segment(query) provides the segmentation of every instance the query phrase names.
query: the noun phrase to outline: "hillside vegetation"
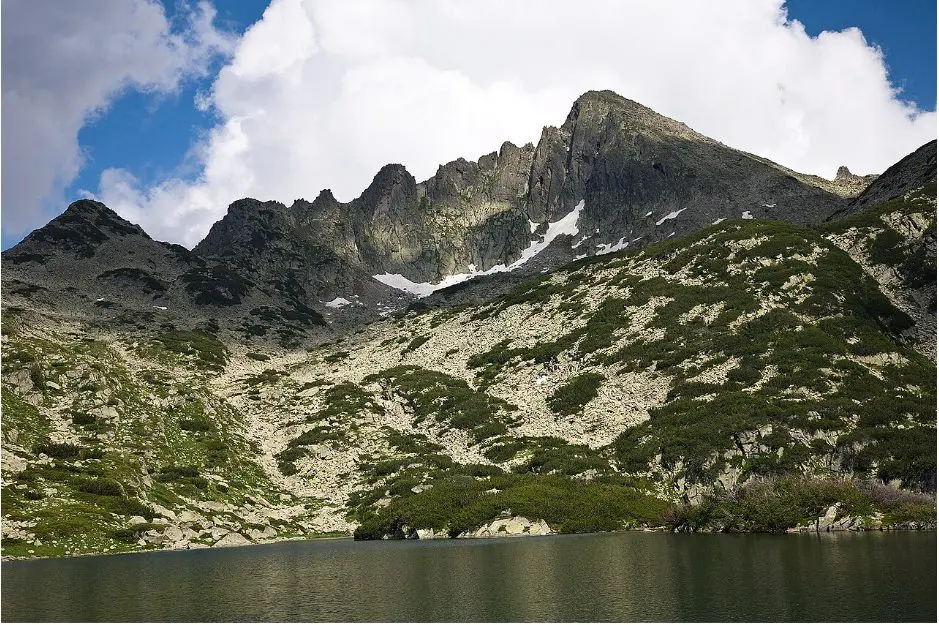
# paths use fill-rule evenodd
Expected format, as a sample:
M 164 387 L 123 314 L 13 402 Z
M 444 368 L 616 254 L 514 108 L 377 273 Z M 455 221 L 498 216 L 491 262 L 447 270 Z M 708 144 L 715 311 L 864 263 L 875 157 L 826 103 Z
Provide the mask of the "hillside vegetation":
M 358 538 L 407 537 L 425 529 L 453 537 L 471 535 L 495 519 L 543 520 L 555 532 L 607 531 L 633 527 L 776 532 L 812 523 L 832 509 L 859 526 L 918 526 L 935 521 L 936 437 L 935 335 L 921 329 L 934 309 L 935 202 L 933 186 L 819 229 L 766 220 L 730 220 L 633 252 L 589 258 L 537 278 L 482 306 L 404 311 L 324 346 L 306 349 L 228 343 L 204 327 L 108 333 L 5 311 L 3 329 L 3 554 L 45 555 L 223 544 L 354 531 Z

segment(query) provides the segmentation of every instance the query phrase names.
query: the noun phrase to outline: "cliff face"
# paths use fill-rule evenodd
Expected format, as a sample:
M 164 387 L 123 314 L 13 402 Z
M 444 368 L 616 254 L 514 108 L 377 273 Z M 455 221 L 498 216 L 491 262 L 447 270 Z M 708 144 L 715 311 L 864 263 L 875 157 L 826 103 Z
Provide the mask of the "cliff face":
M 306 271 L 299 281 L 313 298 L 361 294 L 370 274 L 400 274 L 414 282 L 437 282 L 447 276 L 511 264 L 553 224 L 584 202 L 584 209 L 576 223 L 578 235 L 557 248 L 552 267 L 577 257 L 629 246 L 635 247 L 693 231 L 721 219 L 745 217 L 778 218 L 802 224 L 817 223 L 842 206 L 844 199 L 777 165 L 723 145 L 649 109 L 610 92 L 589 92 L 577 100 L 562 127 L 545 127 L 537 147 L 506 144 L 475 162 L 460 159 L 441 166 L 432 178 L 419 183 L 400 165 L 384 166 L 360 197 L 343 205 L 325 190 L 311 203 L 299 199 L 289 208 L 273 202 L 251 204 L 264 215 L 252 216 L 245 213 L 246 201 L 237 202 L 194 251 L 224 257 L 238 264 L 256 266 L 263 275 L 288 270 L 293 259 L 312 253 L 316 270 Z
M 359 197 L 344 204 L 325 189 L 311 202 L 300 198 L 291 205 L 247 198 L 236 201 L 192 252 L 156 241 L 102 205 L 84 200 L 4 255 L 4 269 L 11 273 L 3 292 L 14 297 L 33 292 L 49 306 L 73 310 L 112 322 L 123 319 L 135 324 L 159 323 L 160 318 L 199 319 L 250 335 L 269 336 L 263 328 L 287 321 L 293 309 L 301 309 L 305 320 L 290 333 L 320 329 L 320 314 L 341 326 L 356 325 L 407 305 L 415 295 L 400 288 L 414 281 L 424 295 L 448 277 L 512 268 L 466 288 L 472 302 L 484 301 L 519 279 L 557 268 L 572 260 L 624 249 L 635 249 L 733 218 L 771 218 L 808 226 L 906 189 L 935 170 L 935 143 L 925 146 L 880 177 L 856 200 L 845 199 L 868 180 L 841 169 L 833 182 L 797 173 L 767 160 L 728 147 L 628 99 L 604 90 L 579 97 L 561 127 L 545 127 L 537 146 L 508 144 L 474 162 L 462 158 L 440 166 L 433 177 L 420 183 L 400 164 L 385 165 Z M 103 312 L 99 296 L 115 304 Z M 374 277 L 391 275 L 384 283 Z

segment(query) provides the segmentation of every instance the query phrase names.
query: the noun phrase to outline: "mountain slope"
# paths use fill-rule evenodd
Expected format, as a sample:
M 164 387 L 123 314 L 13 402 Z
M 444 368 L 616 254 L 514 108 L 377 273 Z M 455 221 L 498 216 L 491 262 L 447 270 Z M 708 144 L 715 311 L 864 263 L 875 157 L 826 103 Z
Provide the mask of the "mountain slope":
M 518 535 L 645 528 L 775 531 L 827 527 L 934 527 L 936 478 L 935 171 L 921 171 L 923 148 L 877 179 L 902 194 L 843 219 L 820 222 L 843 198 L 811 185 L 823 183 L 718 144 L 611 93 L 590 93 L 579 99 L 564 127 L 546 130 L 538 148 L 506 146 L 477 164 L 457 160 L 419 184 L 401 166 L 385 166 L 362 197 L 344 205 L 325 191 L 312 203 L 236 202 L 195 251 L 155 241 L 99 203 L 82 200 L 3 255 L 2 438 L 3 554 L 15 557 L 235 544 L 354 531 L 357 538 Z M 395 270 L 421 281 L 461 271 L 466 256 L 495 271 L 437 290 L 419 301 L 378 280 L 411 287 Z M 829 187 L 843 195 L 860 182 L 843 171 Z M 784 208 L 787 220 L 753 219 Z
M 893 304 L 912 318 L 916 323 L 905 336 L 923 354 L 935 361 L 936 355 L 936 181 L 934 169 L 933 177 L 926 185 L 909 191 L 904 195 L 856 214 L 846 219 L 826 224 L 822 230 L 826 237 L 848 253 L 877 283 Z
M 328 334 L 323 316 L 297 299 L 295 294 L 281 284 L 263 284 L 255 282 L 239 268 L 224 261 L 207 259 L 180 246 L 154 241 L 140 227 L 128 222 L 99 202 L 83 200 L 71 204 L 65 212 L 3 254 L 3 294 L 5 311 L 19 309 L 66 319 L 79 319 L 104 327 L 147 328 L 172 327 L 223 330 L 237 336 L 267 335 L 282 342 Z
M 561 127 L 546 127 L 537 146 L 506 144 L 475 162 L 459 159 L 441 166 L 433 177 L 419 184 L 401 165 L 385 165 L 360 197 L 342 204 L 326 189 L 312 202 L 297 200 L 290 206 L 246 198 L 235 202 L 192 252 L 155 241 L 99 203 L 84 200 L 4 254 L 5 294 L 16 304 L 80 315 L 108 325 L 123 323 L 152 327 L 168 323 L 184 329 L 216 327 L 244 338 L 293 344 L 343 331 L 405 306 L 417 296 L 483 273 L 509 275 L 505 282 L 551 270 L 575 259 L 644 245 L 689 233 L 726 218 L 769 217 L 805 224 L 816 223 L 845 205 L 846 173 L 832 183 L 794 172 L 767 160 L 732 149 L 612 92 L 589 92 L 578 98 Z
M 829 220 L 842 219 L 854 214 L 903 196 L 919 188 L 926 186 L 936 178 L 936 141 L 934 140 L 925 144 L 889 168 L 843 208 L 833 213 Z
M 367 275 L 402 276 L 412 283 L 432 285 L 450 276 L 488 271 L 517 262 L 556 223 L 576 213 L 574 236 L 558 238 L 549 269 L 584 255 L 642 245 L 694 231 L 717 220 L 744 216 L 779 218 L 803 224 L 819 222 L 844 204 L 842 197 L 821 187 L 837 190 L 843 187 L 793 172 L 767 160 L 734 150 L 612 92 L 589 92 L 578 98 L 562 127 L 546 127 L 537 147 L 507 144 L 474 162 L 461 159 L 441 166 L 433 177 L 419 184 L 401 165 L 384 166 L 361 196 L 348 203 L 339 203 L 327 189 L 311 203 L 298 199 L 292 206 L 246 201 L 235 203 L 194 251 L 221 257 L 255 270 L 254 279 L 263 283 L 295 265 L 295 261 L 316 249 L 317 262 L 302 268 L 300 279 L 310 306 L 313 298 L 363 296 Z M 532 274 L 531 268 L 521 265 L 518 271 Z
M 528 282 L 483 306 L 411 312 L 367 326 L 332 345 L 309 351 L 249 353 L 244 346 L 193 333 L 101 332 L 74 326 L 44 326 L 4 313 L 4 551 L 8 554 L 81 552 L 248 542 L 356 528 L 358 537 L 429 535 L 488 535 L 501 532 L 590 531 L 646 526 L 782 529 L 810 522 L 840 501 L 845 524 L 922 524 L 935 514 L 934 498 L 910 491 L 935 491 L 936 363 L 908 346 L 912 318 L 896 308 L 859 264 L 817 230 L 770 220 L 732 220 L 631 253 L 589 258 Z M 749 519 L 748 498 L 784 495 L 781 517 Z M 890 482 L 906 491 L 842 482 L 841 478 Z M 725 489 L 741 499 L 714 508 Z M 935 204 L 918 202 L 917 211 L 935 216 Z M 732 518 L 716 517 L 716 510 L 742 509 Z

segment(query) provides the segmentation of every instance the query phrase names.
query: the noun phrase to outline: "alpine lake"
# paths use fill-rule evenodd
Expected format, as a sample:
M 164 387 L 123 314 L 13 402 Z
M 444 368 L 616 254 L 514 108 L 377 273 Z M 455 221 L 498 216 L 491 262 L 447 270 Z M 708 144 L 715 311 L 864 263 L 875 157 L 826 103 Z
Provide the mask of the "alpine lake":
M 7 562 L 2 563 L 2 621 L 487 621 L 937 621 L 936 532 L 882 532 L 785 535 L 670 534 L 650 532 L 626 533 L 469 540 L 355 542 L 347 539 L 283 542 L 246 547 Z

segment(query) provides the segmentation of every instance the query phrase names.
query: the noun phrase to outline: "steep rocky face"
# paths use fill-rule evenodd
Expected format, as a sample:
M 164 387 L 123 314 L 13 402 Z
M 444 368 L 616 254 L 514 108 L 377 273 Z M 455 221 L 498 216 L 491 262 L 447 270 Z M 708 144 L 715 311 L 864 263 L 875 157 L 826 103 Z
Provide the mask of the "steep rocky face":
M 519 278 L 555 269 L 572 260 L 624 249 L 635 249 L 733 218 L 770 218 L 811 225 L 844 208 L 846 196 L 864 180 L 843 168 L 833 182 L 803 175 L 762 158 L 729 148 L 647 108 L 610 92 L 589 92 L 578 98 L 561 127 L 546 127 L 537 146 L 506 144 L 475 162 L 459 159 L 441 166 L 432 178 L 420 183 L 400 164 L 383 166 L 363 194 L 349 203 L 338 202 L 329 190 L 322 191 L 312 203 L 300 198 L 290 206 L 247 198 L 237 201 L 192 252 L 154 241 L 98 203 L 83 202 L 3 256 L 24 271 L 12 272 L 28 289 L 43 288 L 69 275 L 67 259 L 80 259 L 88 289 L 62 282 L 61 289 L 74 289 L 81 301 L 103 281 L 134 292 L 127 301 L 148 319 L 163 307 L 184 311 L 201 306 L 215 307 L 198 313 L 207 319 L 230 318 L 240 330 L 265 336 L 263 318 L 283 319 L 285 310 L 299 307 L 310 320 L 324 312 L 338 325 L 356 325 L 407 305 L 415 296 L 401 290 L 395 274 L 417 283 L 436 283 L 445 278 L 512 268 L 512 278 L 491 276 L 495 291 L 471 287 L 462 292 L 473 302 L 496 294 Z M 867 200 L 922 178 L 930 162 L 935 169 L 935 142 L 907 158 L 870 186 Z M 30 255 L 48 253 L 58 258 L 67 260 L 44 268 L 29 264 Z M 155 285 L 163 285 L 163 299 L 153 302 Z M 373 277 L 382 275 L 395 277 L 383 283 Z
M 190 270 L 197 261 L 189 251 L 183 248 L 154 241 L 139 227 L 126 221 L 98 201 L 82 200 L 70 205 L 65 212 L 45 226 L 33 232 L 20 243 L 3 254 L 3 294 L 15 300 L 25 296 L 33 304 L 42 304 L 54 309 L 82 308 L 96 304 L 100 307 L 108 303 L 141 310 L 163 305 L 179 295 L 174 283 L 178 276 Z
M 875 174 L 865 175 L 858 175 L 853 173 L 845 166 L 840 166 L 837 171 L 836 176 L 832 182 L 836 186 L 845 190 L 846 194 L 853 197 L 858 195 L 862 192 L 874 181 L 879 177 Z
M 546 127 L 537 146 L 506 144 L 475 162 L 459 159 L 441 166 L 432 178 L 418 183 L 402 165 L 385 165 L 360 197 L 344 205 L 325 190 L 312 204 L 299 199 L 289 210 L 277 203 L 237 202 L 196 249 L 254 269 L 257 281 L 266 283 L 284 272 L 293 275 L 311 299 L 365 293 L 371 274 L 400 274 L 412 281 L 435 283 L 448 276 L 511 265 L 550 228 L 583 201 L 585 207 L 576 222 L 577 236 L 554 243 L 551 269 L 580 256 L 639 246 L 696 230 L 724 218 L 770 217 L 804 224 L 817 223 L 844 204 L 841 196 L 830 191 L 846 186 L 789 171 L 774 163 L 729 148 L 651 110 L 611 92 L 589 92 L 577 100 L 561 128 Z M 301 257 L 318 269 L 296 273 L 293 267 Z
M 732 149 L 612 92 L 589 92 L 576 101 L 565 123 L 559 129 L 547 128 L 537 148 L 529 184 L 528 214 L 534 221 L 555 220 L 583 199 L 586 207 L 579 223 L 581 237 L 587 237 L 575 253 L 591 255 L 612 245 L 637 247 L 647 243 L 694 231 L 721 219 L 746 217 L 782 219 L 801 224 L 818 223 L 841 203 L 839 196 L 795 178 L 779 166 Z
M 387 165 L 381 169 L 361 196 L 349 203 L 340 203 L 325 189 L 312 203 L 299 199 L 288 209 L 279 203 L 242 200 L 232 205 L 227 215 L 211 229 L 206 239 L 196 246 L 195 252 L 232 259 L 259 272 L 263 280 L 277 272 L 294 271 L 297 259 L 304 258 L 308 269 L 300 281 L 312 297 L 328 298 L 353 293 L 360 294 L 376 288 L 370 276 L 382 273 L 403 274 L 417 281 L 436 280 L 443 276 L 467 270 L 468 264 L 484 269 L 500 263 L 508 265 L 529 242 L 532 236 L 522 203 L 533 147 L 518 148 L 507 141 L 498 152 L 483 156 L 477 163 L 460 159 L 441 166 L 435 176 L 421 184 L 401 165 Z
M 359 269 L 354 255 L 349 252 L 355 249 L 353 235 L 342 227 L 342 216 L 332 205 L 335 201 L 330 194 L 324 193 L 312 204 L 298 200 L 289 209 L 279 202 L 262 202 L 248 198 L 232 203 L 225 218 L 214 224 L 206 238 L 192 250 L 201 256 L 222 259 L 238 266 L 243 273 L 275 292 L 281 292 L 309 305 L 316 305 L 333 292 L 363 292 L 374 282 L 370 276 Z M 311 231 L 318 236 L 304 236 Z
M 925 144 L 889 168 L 872 182 L 863 192 L 841 209 L 832 214 L 830 220 L 840 219 L 902 196 L 935 180 L 937 163 L 936 156 L 936 140 L 934 140 Z

